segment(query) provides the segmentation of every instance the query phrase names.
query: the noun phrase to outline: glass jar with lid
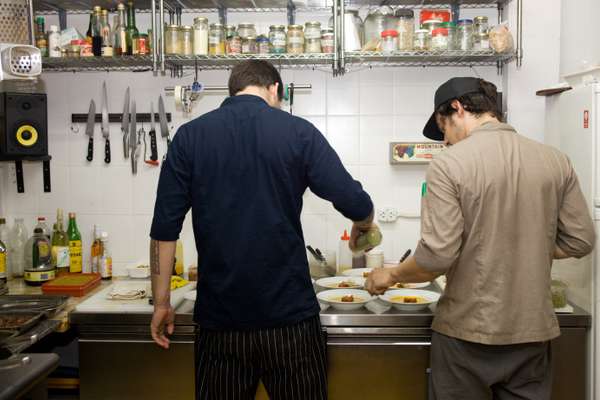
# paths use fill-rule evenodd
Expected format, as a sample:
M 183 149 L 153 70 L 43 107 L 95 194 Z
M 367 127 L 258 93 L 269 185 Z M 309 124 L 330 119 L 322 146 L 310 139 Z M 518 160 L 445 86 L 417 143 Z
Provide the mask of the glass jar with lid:
M 179 54 L 184 55 L 193 55 L 193 26 L 181 26 L 179 32 L 180 32 L 181 50 Z
M 438 51 L 448 50 L 448 28 L 436 28 L 432 33 L 431 45 L 431 49 Z
M 321 48 L 323 53 L 325 53 L 330 54 L 334 52 L 334 32 L 332 28 L 326 28 L 321 31 Z
M 236 31 L 232 36 L 228 36 L 226 40 L 226 53 L 229 54 L 241 54 L 242 52 L 242 40 L 240 36 L 239 36 Z
M 174 24 L 170 25 L 166 25 L 164 33 L 165 37 L 165 54 L 173 55 L 180 54 L 182 49 L 181 46 L 179 25 Z
M 252 36 L 241 37 L 242 43 L 242 54 L 255 54 L 257 53 L 256 44 L 256 37 Z
M 317 53 L 321 53 L 321 39 L 319 38 L 306 38 L 305 41 L 305 53 L 310 53 L 314 54 Z
M 317 21 L 311 21 L 305 23 L 305 27 L 304 32 L 305 39 L 320 39 L 321 37 L 321 23 Z
M 457 46 L 458 50 L 469 51 L 473 49 L 473 21 L 469 19 L 463 19 L 458 21 L 457 32 Z
M 414 44 L 413 49 L 419 51 L 426 51 L 430 50 L 431 44 L 431 35 L 427 29 L 420 29 L 415 31 L 414 40 Z
M 269 36 L 270 53 L 277 54 L 281 54 L 286 52 L 287 37 L 284 25 L 270 25 Z
M 210 25 L 209 32 L 209 55 L 221 55 L 225 54 L 225 33 L 223 24 L 218 23 L 214 23 Z
M 473 50 L 487 50 L 490 48 L 489 41 L 489 33 L 488 18 L 484 16 L 479 16 L 474 18 L 473 23 Z
M 408 51 L 413 49 L 413 45 L 414 39 L 413 39 L 415 27 L 414 26 L 414 12 L 409 9 L 401 9 L 397 9 L 395 15 L 397 19 L 397 23 L 396 28 L 398 35 L 398 49 L 402 51 Z
M 366 45 L 373 44 L 381 40 L 381 33 L 387 29 L 389 17 L 394 17 L 389 7 L 385 6 L 380 7 L 376 7 L 370 10 L 364 22 L 364 39 L 363 43 Z
M 236 28 L 235 25 L 225 25 L 224 29 L 225 31 L 225 37 L 226 39 L 233 36 L 237 35 L 238 33 Z
M 440 27 L 447 29 L 448 33 L 448 50 L 457 50 L 457 28 L 455 23 L 451 22 L 443 22 Z
M 194 24 L 193 53 L 196 55 L 208 55 L 208 19 L 204 17 L 198 17 L 194 19 Z
M 237 31 L 238 35 L 242 38 L 242 40 L 248 37 L 253 37 L 255 40 L 257 35 L 255 25 L 252 23 L 239 23 Z
M 256 40 L 257 53 L 260 54 L 268 54 L 269 52 L 269 39 L 264 35 L 259 35 Z
M 304 48 L 305 40 L 303 26 L 301 25 L 289 25 L 287 33 L 287 53 L 292 54 L 300 54 L 304 53 Z
M 381 33 L 382 42 L 381 43 L 381 48 L 382 52 L 390 53 L 396 51 L 398 48 L 398 32 L 395 30 L 386 30 Z

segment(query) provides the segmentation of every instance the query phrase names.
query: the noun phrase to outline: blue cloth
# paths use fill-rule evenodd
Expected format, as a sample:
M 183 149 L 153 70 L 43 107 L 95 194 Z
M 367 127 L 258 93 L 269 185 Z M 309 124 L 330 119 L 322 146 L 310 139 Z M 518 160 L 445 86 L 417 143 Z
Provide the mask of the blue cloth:
M 304 192 L 308 188 L 317 195 L 332 202 L 335 208 L 347 218 L 357 221 L 367 218 L 374 208 L 370 197 L 345 169 L 337 155 L 320 132 L 307 121 L 270 106 L 260 96 L 240 95 L 226 99 L 219 108 L 181 126 L 174 137 L 161 171 L 150 237 L 160 241 L 174 241 L 178 239 L 186 213 L 192 208 L 192 222 L 198 256 L 198 281 L 194 320 L 206 329 L 258 329 L 292 324 L 318 314 L 319 308 L 310 278 L 300 217 Z

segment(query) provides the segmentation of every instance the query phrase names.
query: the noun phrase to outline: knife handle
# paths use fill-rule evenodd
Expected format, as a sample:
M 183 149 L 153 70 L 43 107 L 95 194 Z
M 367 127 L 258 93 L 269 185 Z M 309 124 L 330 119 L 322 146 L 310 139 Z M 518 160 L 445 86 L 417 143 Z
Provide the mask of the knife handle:
M 159 160 L 158 159 L 157 144 L 156 134 L 155 130 L 151 130 L 149 133 L 151 144 L 151 153 L 150 160 L 155 161 Z
M 110 142 L 109 138 L 106 138 L 105 147 L 105 158 L 104 160 L 107 164 L 111 162 L 111 157 Z
M 87 157 L 86 156 L 87 161 L 91 162 L 93 159 L 93 137 L 90 137 L 89 140 L 88 144 Z

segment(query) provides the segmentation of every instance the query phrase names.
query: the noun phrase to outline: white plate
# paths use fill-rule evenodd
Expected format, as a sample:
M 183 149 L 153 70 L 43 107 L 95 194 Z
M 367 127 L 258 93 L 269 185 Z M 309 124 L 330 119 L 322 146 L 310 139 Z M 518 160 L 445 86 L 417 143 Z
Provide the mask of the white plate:
M 428 307 L 439 300 L 440 295 L 439 293 L 427 290 L 411 289 L 396 289 L 386 291 L 384 294 L 379 296 L 381 300 L 392 305 L 394 308 L 405 311 L 414 311 L 426 309 Z M 407 303 L 392 301 L 392 297 L 403 296 L 420 297 L 425 299 L 425 302 L 419 303 Z
M 364 287 L 365 278 L 359 277 L 334 276 L 336 277 L 328 277 L 319 279 L 315 282 L 317 286 L 322 289 L 360 289 Z M 350 284 L 350 286 L 346 287 L 339 287 L 339 284 L 343 282 Z
M 317 298 L 321 301 L 330 305 L 335 309 L 345 311 L 356 310 L 362 308 L 365 304 L 374 299 L 367 291 L 355 289 L 334 289 L 330 290 L 327 290 L 317 293 Z M 360 301 L 348 302 L 342 302 L 340 298 L 347 295 L 352 295 L 360 298 Z
M 372 270 L 372 268 L 356 268 L 354 269 L 349 269 L 342 272 L 343 277 L 344 276 L 361 277 L 365 278 L 364 277 L 364 273 L 370 273 Z
M 196 295 L 197 291 L 196 290 L 192 290 L 187 292 L 186 292 L 184 296 L 184 299 L 188 300 L 193 301 L 195 302 L 196 298 Z
M 432 283 L 430 282 L 423 282 L 421 283 L 405 283 L 401 284 L 405 287 L 402 288 L 399 288 L 395 286 L 391 286 L 390 289 L 421 289 L 427 287 Z

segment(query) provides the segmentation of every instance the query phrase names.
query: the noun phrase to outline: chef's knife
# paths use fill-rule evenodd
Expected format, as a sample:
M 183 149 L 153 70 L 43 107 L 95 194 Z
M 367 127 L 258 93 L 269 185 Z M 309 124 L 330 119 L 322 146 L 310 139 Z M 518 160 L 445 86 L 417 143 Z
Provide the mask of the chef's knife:
M 95 123 L 95 104 L 94 100 L 91 100 L 90 103 L 87 121 L 86 128 L 86 133 L 89 137 L 88 147 L 87 154 L 87 161 L 91 162 L 93 159 L 93 139 Z
M 150 160 L 153 161 L 157 161 L 158 157 L 157 146 L 156 136 L 155 123 L 155 116 L 153 106 L 153 102 L 151 102 L 151 124 L 149 133 L 150 139 L 151 151 Z
M 129 86 L 126 91 L 123 110 L 121 126 L 121 131 L 123 135 L 123 141 L 124 157 L 127 158 L 129 157 L 128 129 L 129 129 L 129 109 L 130 95 L 130 91 Z
M 130 123 L 128 135 L 129 135 L 129 145 L 131 164 L 132 170 L 132 174 L 137 174 L 137 163 L 136 154 L 137 144 L 136 111 L 136 104 L 133 100 L 131 107 Z
M 101 128 L 102 134 L 105 139 L 105 160 L 104 158 L 105 163 L 109 164 L 111 160 L 110 140 L 109 138 L 110 134 L 109 123 L 109 117 L 107 107 L 107 93 L 106 84 L 104 81 L 103 86 L 103 91 L 101 113 L 102 111 L 102 121 Z
M 167 118 L 162 97 L 160 94 L 159 99 L 159 119 L 161 130 L 161 137 L 166 138 L 167 144 L 167 151 L 165 151 L 165 155 L 163 159 L 165 158 L 169 148 L 171 141 L 169 135 L 169 130 Z

